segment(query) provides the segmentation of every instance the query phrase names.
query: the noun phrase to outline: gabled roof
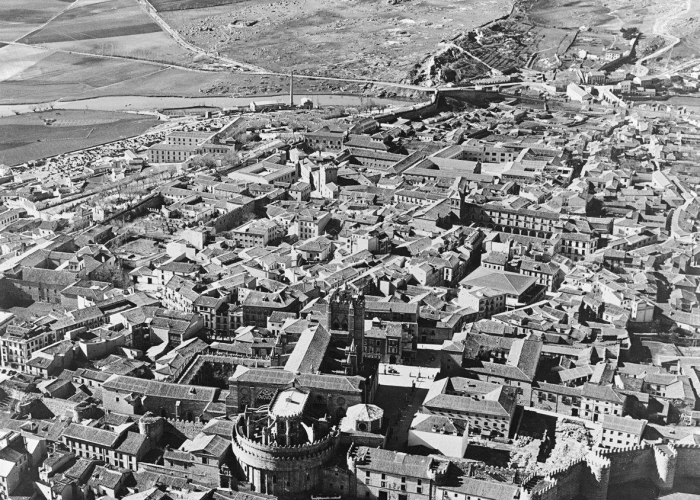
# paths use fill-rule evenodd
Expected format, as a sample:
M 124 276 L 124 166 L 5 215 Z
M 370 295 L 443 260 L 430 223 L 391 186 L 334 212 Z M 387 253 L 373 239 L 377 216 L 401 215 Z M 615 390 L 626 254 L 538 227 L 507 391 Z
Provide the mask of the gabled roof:
M 239 365 L 233 375 L 229 380 L 235 382 L 257 384 L 263 384 L 282 387 L 296 381 L 299 386 L 309 388 L 315 388 L 327 390 L 335 390 L 343 392 L 351 392 L 358 393 L 362 391 L 361 386 L 364 381 L 364 377 L 329 374 L 318 374 L 302 373 L 296 376 L 294 373 L 284 370 L 257 368 L 248 368 Z
M 390 474 L 397 476 L 403 476 L 422 479 L 430 479 L 431 475 L 431 469 L 435 467 L 436 459 L 432 457 L 417 456 L 383 449 L 360 446 L 356 453 L 358 469 Z
M 319 370 L 331 339 L 330 333 L 321 325 L 317 325 L 316 327 L 308 329 L 303 332 L 285 365 L 284 370 L 295 373 L 313 373 Z
M 220 389 L 215 388 L 198 386 L 190 386 L 144 379 L 128 376 L 114 375 L 101 386 L 103 390 L 132 394 L 141 394 L 139 395 L 189 400 L 208 401 L 214 401 Z
M 583 385 L 582 392 L 582 397 L 592 399 L 610 402 L 618 404 L 624 404 L 625 396 L 617 393 L 612 387 L 606 386 L 601 386 L 588 383 Z
M 641 436 L 647 423 L 647 420 L 639 420 L 628 417 L 621 417 L 609 414 L 605 414 L 603 417 L 602 424 L 603 429 L 612 431 L 621 432 L 638 436 Z

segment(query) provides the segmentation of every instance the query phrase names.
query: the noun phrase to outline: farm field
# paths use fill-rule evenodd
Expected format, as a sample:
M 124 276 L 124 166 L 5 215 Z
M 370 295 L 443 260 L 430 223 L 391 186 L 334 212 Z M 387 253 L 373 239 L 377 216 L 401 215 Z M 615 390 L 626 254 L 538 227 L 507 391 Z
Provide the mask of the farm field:
M 512 6 L 511 0 L 475 0 L 457 3 L 450 0 L 395 1 L 377 0 L 275 0 L 263 3 L 253 0 L 243 0 L 224 6 L 161 12 L 163 19 L 189 42 L 209 51 L 215 51 L 230 58 L 261 66 L 269 70 L 285 72 L 292 70 L 300 73 L 347 78 L 365 78 L 386 81 L 402 81 L 410 70 L 435 51 L 441 41 L 451 39 L 467 30 L 507 14 Z
M 38 28 L 71 4 L 72 0 L 33 0 L 29 2 L 26 0 L 3 0 L 0 3 L 0 41 L 15 41 L 28 33 L 32 30 Z
M 267 95 L 282 94 L 288 92 L 289 78 L 284 76 L 232 73 L 194 72 L 170 68 L 161 68 L 135 61 L 104 59 L 99 59 L 71 54 L 54 53 L 20 74 L 0 81 L 0 105 L 8 105 L 28 103 L 46 103 L 61 99 L 70 100 L 109 96 L 131 95 L 142 96 L 181 96 L 185 97 Z M 300 94 L 342 92 L 361 94 L 368 91 L 369 86 L 362 84 L 311 80 L 295 78 L 295 91 Z M 372 89 L 373 95 L 382 90 Z
M 24 8 L 17 0 L 0 1 L 0 33 L 4 29 L 5 37 L 0 37 L 0 104 L 46 103 L 61 99 L 68 100 L 117 95 L 154 95 L 191 97 L 215 95 L 260 95 L 285 93 L 288 85 L 287 77 L 269 76 L 230 72 L 192 71 L 166 65 L 195 66 L 192 55 L 173 41 L 140 7 L 135 0 L 78 0 L 74 3 L 51 0 L 35 0 L 43 11 Z M 365 85 L 314 81 L 297 79 L 297 91 L 306 93 L 350 92 L 363 93 Z M 19 38 L 17 45 L 10 43 Z
M 157 120 L 150 116 L 114 112 L 59 110 L 0 118 L 0 163 L 11 166 L 41 158 L 60 154 L 140 134 L 157 124 Z
M 71 8 L 61 13 L 45 26 L 19 39 L 20 44 L 39 45 L 54 49 L 112 56 L 132 58 L 188 66 L 193 65 L 193 54 L 181 47 L 153 21 L 135 0 L 78 0 Z
M 0 76 L 0 104 L 6 104 L 30 102 L 46 102 L 68 97 L 75 98 L 88 91 L 112 85 L 119 82 L 126 82 L 161 70 L 161 67 L 129 60 L 105 59 L 51 51 L 42 51 L 42 57 L 37 62 L 19 71 L 5 72 L 4 78 Z M 0 50 L 0 60 L 23 56 L 12 56 L 13 52 L 24 51 L 26 47 L 16 46 L 6 46 Z

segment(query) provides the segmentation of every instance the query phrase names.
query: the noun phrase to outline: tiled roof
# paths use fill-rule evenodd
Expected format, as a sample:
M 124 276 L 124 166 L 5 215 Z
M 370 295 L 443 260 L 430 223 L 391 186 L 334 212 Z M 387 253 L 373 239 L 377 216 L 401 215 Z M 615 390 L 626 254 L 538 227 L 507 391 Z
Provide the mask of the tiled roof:
M 204 401 L 214 401 L 219 389 L 209 387 L 195 386 L 190 386 L 144 379 L 127 376 L 115 375 L 106 381 L 102 386 L 103 390 L 111 391 L 130 394 L 132 393 L 141 394 L 146 396 L 151 395 L 164 398 L 180 399 Z
M 326 353 L 331 337 L 330 333 L 321 325 L 317 325 L 315 328 L 304 331 L 298 341 L 284 367 L 286 371 L 295 373 L 299 372 L 312 373 L 319 370 L 322 361 Z
M 62 435 L 65 437 L 75 439 L 84 442 L 94 444 L 105 447 L 114 448 L 120 436 L 117 433 L 106 430 L 93 427 L 84 426 L 79 424 L 72 423 L 63 431 Z
M 593 384 L 587 383 L 583 385 L 582 392 L 582 396 L 585 398 L 610 402 L 618 404 L 624 404 L 624 396 L 619 395 L 612 387 L 595 385 Z
M 296 380 L 301 387 L 314 388 L 325 390 L 335 390 L 345 392 L 353 392 L 358 393 L 362 391 L 361 386 L 364 379 L 358 376 L 337 375 L 333 374 L 316 374 L 302 373 L 298 375 L 284 370 L 275 370 L 259 368 L 250 368 L 238 366 L 234 374 L 229 380 L 233 382 L 259 384 L 266 384 L 276 386 L 286 386 Z
M 361 470 L 367 470 L 399 476 L 403 476 L 422 479 L 430 479 L 431 475 L 431 469 L 436 461 L 433 457 L 426 457 L 414 455 L 408 455 L 404 453 L 362 446 L 358 448 L 356 453 L 357 461 L 357 468 Z
M 623 417 L 607 414 L 603 416 L 602 425 L 603 429 L 640 436 L 642 433 L 647 423 L 647 420 L 639 420 L 628 417 Z

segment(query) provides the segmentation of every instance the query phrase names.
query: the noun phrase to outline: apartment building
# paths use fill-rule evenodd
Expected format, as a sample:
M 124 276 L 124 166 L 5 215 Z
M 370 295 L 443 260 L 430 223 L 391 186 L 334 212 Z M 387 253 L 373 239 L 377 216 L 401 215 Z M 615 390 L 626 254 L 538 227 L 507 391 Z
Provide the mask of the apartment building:
M 514 389 L 499 384 L 459 377 L 452 377 L 433 382 L 423 403 L 422 412 L 468 421 L 469 431 L 473 434 L 479 434 L 486 437 L 507 436 L 510 430 L 512 420 L 516 407 L 516 398 Z
M 285 233 L 285 229 L 283 225 L 275 221 L 267 219 L 257 219 L 231 230 L 231 236 L 237 245 L 247 248 L 264 247 L 281 239 Z
M 468 202 L 466 212 L 467 223 L 475 223 L 498 231 L 542 238 L 549 238 L 553 233 L 561 231 L 560 217 L 558 213 L 550 212 L 543 210 L 535 210 L 523 208 L 519 209 L 511 208 L 495 203 L 487 203 L 480 205 Z
M 34 353 L 55 342 L 57 333 L 46 326 L 30 326 L 8 325 L 6 331 L 0 338 L 0 359 L 3 366 L 9 367 L 22 370 L 27 368 L 27 364 L 32 357 Z
M 623 417 L 607 414 L 603 416 L 602 425 L 602 435 L 600 441 L 600 445 L 607 448 L 624 448 L 634 446 L 638 446 L 641 442 L 643 433 L 648 421 L 643 419 L 640 420 L 629 417 Z
M 582 388 L 582 393 L 580 415 L 583 418 L 597 422 L 601 422 L 606 415 L 611 415 L 620 417 L 624 416 L 627 397 L 623 394 L 617 392 L 611 387 L 585 383 Z
M 134 471 L 138 469 L 138 464 L 149 449 L 149 445 L 147 439 L 144 435 L 125 429 L 118 432 L 83 425 L 72 422 L 62 433 L 62 440 L 65 446 L 73 453 L 82 458 L 100 460 L 116 467 L 120 467 Z

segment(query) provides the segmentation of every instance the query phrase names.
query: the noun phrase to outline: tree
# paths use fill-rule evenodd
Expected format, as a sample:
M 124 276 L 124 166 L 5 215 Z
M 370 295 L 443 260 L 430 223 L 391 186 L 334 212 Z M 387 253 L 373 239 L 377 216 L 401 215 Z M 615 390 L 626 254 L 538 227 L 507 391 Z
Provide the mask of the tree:
M 189 162 L 189 166 L 196 168 L 214 168 L 217 166 L 216 161 L 212 158 L 208 156 L 198 156 L 193 158 Z M 163 175 L 164 173 L 159 174 Z
M 96 281 L 108 282 L 118 288 L 128 288 L 131 284 L 128 274 L 121 266 L 118 262 L 111 266 L 102 266 L 92 273 L 92 279 Z
M 89 218 L 83 217 L 79 217 L 75 219 L 74 218 L 73 227 L 72 225 L 73 230 L 79 231 L 80 230 L 85 229 L 90 226 L 91 222 Z
M 228 152 L 224 154 L 223 158 L 223 162 L 228 165 L 233 166 L 240 164 L 241 161 L 240 156 L 236 150 L 233 147 L 228 150 Z

